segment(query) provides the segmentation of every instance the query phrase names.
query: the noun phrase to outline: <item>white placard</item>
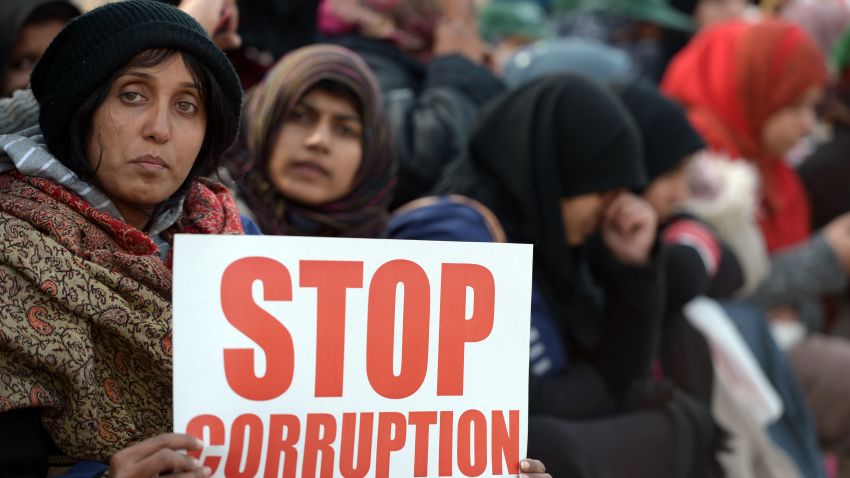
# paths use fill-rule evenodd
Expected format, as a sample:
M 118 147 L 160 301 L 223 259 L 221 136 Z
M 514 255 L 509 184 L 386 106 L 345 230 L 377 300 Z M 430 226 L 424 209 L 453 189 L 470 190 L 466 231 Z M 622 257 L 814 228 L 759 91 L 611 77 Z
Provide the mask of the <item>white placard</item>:
M 526 451 L 529 323 L 533 249 L 530 245 L 259 236 L 177 235 L 174 246 L 174 430 L 198 435 L 207 445 L 197 457 L 219 477 L 318 477 L 509 476 L 518 474 L 518 463 Z

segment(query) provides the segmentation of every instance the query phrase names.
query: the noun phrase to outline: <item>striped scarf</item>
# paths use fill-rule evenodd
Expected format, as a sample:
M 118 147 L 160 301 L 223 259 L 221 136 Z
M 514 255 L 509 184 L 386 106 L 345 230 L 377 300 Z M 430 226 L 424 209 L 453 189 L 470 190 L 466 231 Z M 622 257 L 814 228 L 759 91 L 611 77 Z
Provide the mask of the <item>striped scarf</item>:
M 273 68 L 263 82 L 250 92 L 246 104 L 237 152 L 226 167 L 236 180 L 239 194 L 251 210 L 264 233 L 282 235 L 307 235 L 353 237 L 378 237 L 384 233 L 388 207 L 395 181 L 396 166 L 391 157 L 388 133 L 382 123 L 380 91 L 376 80 L 364 61 L 353 52 L 337 46 L 327 45 L 314 45 L 291 52 Z M 362 161 L 350 192 L 338 200 L 316 206 L 299 204 L 285 197 L 270 183 L 267 172 L 270 154 L 280 128 L 298 101 L 320 81 L 331 81 L 345 86 L 356 95 L 362 108 L 364 130 Z

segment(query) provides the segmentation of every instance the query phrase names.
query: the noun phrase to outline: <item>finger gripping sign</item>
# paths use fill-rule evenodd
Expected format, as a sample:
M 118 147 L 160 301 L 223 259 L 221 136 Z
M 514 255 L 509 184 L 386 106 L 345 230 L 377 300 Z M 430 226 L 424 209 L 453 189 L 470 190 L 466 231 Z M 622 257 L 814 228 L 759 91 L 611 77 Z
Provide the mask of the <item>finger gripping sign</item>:
M 532 252 L 529 245 L 284 237 L 177 235 L 174 248 L 174 430 L 203 439 L 205 448 L 192 454 L 219 477 L 463 477 L 516 476 L 526 448 L 529 326 Z

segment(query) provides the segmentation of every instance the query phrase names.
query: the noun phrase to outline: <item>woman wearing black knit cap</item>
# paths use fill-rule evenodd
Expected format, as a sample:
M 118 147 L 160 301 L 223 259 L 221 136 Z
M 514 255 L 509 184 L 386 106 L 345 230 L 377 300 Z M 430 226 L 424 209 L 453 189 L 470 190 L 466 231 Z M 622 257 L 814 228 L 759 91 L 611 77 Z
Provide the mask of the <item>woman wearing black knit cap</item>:
M 178 450 L 198 447 L 194 437 L 166 434 L 171 428 L 171 241 L 175 233 L 240 234 L 244 231 L 234 201 L 225 187 L 202 177 L 215 169 L 237 134 L 242 98 L 239 80 L 227 59 L 195 20 L 172 6 L 149 0 L 132 0 L 106 5 L 70 22 L 46 50 L 31 76 L 31 87 L 40 107 L 39 126 L 0 137 L 0 334 L 0 476 L 46 476 L 56 454 L 102 462 L 112 459 L 111 476 L 152 476 L 171 471 L 204 477 L 204 471 Z M 107 466 L 89 463 L 89 477 Z

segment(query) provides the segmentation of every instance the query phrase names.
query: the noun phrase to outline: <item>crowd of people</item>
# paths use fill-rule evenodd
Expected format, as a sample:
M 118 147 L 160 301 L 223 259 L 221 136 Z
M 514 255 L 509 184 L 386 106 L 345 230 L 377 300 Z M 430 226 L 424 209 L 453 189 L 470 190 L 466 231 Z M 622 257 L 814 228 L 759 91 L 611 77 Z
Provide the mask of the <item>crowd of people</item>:
M 850 294 L 850 2 L 843 0 L 437 0 L 242 0 L 125 1 L 4 0 L 0 6 L 0 422 L 0 477 L 92 477 L 209 476 L 210 471 L 182 452 L 202 446 L 192 436 L 170 433 L 172 423 L 171 272 L 174 234 L 254 234 L 534 244 L 529 381 L 528 457 L 521 464 L 523 477 L 850 478 Z

